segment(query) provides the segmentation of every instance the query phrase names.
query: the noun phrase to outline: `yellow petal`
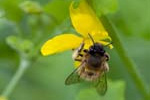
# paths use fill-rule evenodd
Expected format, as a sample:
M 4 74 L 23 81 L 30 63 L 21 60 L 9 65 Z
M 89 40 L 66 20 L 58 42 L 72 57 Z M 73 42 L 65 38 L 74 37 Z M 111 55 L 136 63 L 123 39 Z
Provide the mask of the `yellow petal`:
M 41 52 L 44 56 L 57 53 L 67 50 L 71 49 L 76 48 L 79 46 L 82 41 L 82 38 L 78 37 L 78 36 L 71 34 L 62 34 L 64 35 L 59 35 L 51 39 L 50 39 L 42 46 L 41 51 Z
M 103 45 L 104 46 L 108 45 L 111 50 L 113 48 L 112 44 L 109 43 L 111 42 L 109 42 L 98 40 L 99 41 L 94 41 L 95 43 L 99 43 Z M 84 48 L 87 49 L 89 49 L 90 46 L 94 44 L 93 43 L 91 39 L 88 39 L 84 40 L 85 44 Z
M 79 4 L 78 8 L 74 8 L 73 5 L 74 2 L 73 1 L 70 7 L 70 15 L 72 23 L 77 32 L 81 34 L 82 36 L 87 37 L 88 37 L 88 33 L 90 33 L 93 37 L 95 39 L 102 40 L 108 38 L 109 38 L 108 34 L 105 30 L 102 24 L 92 9 L 85 0 L 81 0 L 80 4 Z
M 98 41 L 99 44 L 100 42 L 103 46 L 107 46 L 107 44 L 109 48 L 112 49 L 113 47 L 113 45 L 108 42 L 102 41 Z

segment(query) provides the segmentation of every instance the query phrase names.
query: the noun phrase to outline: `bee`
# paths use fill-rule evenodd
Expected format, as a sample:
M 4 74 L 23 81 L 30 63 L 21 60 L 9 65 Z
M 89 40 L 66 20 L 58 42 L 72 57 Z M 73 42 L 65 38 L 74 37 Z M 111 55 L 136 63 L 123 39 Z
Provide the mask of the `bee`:
M 109 55 L 104 49 L 103 45 L 99 43 L 95 43 L 94 40 L 90 34 L 89 35 L 93 43 L 94 44 L 90 46 L 89 49 L 84 49 L 84 42 L 75 50 L 72 56 L 72 57 L 75 61 L 79 61 L 80 63 L 80 65 L 69 75 L 65 81 L 65 84 L 68 85 L 69 85 L 81 82 L 83 80 L 91 82 L 96 82 L 96 84 L 95 86 L 97 91 L 100 95 L 104 95 L 106 93 L 107 89 L 107 79 L 106 74 L 109 70 L 109 67 L 107 62 L 109 59 Z M 84 53 L 81 53 L 82 52 Z

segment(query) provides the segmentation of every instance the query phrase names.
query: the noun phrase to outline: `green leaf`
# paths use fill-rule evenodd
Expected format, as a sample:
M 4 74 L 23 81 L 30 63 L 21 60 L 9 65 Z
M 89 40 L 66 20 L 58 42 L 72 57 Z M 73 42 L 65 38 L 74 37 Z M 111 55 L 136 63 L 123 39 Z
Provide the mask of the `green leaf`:
M 24 1 L 26 2 L 22 2 L 20 5 L 21 9 L 25 12 L 31 14 L 38 14 L 42 13 L 43 10 L 39 3 L 34 1 Z
M 118 1 L 116 0 L 93 0 L 89 2 L 92 2 L 92 5 L 95 10 L 97 15 L 100 16 L 102 14 L 115 13 L 117 11 L 118 7 Z
M 3 17 L 9 18 L 8 19 L 13 21 L 18 22 L 20 21 L 23 15 L 23 12 L 22 14 L 20 7 L 19 9 L 18 5 L 21 0 L 12 0 L 14 1 L 10 0 L 0 0 L 0 8 L 3 12 Z
M 95 88 L 94 87 L 90 88 L 87 88 L 80 91 L 76 99 L 77 100 L 125 100 L 125 92 L 124 94 L 125 90 L 125 83 L 122 81 L 113 81 L 115 82 L 109 81 L 108 84 L 108 90 L 104 96 L 97 95 L 99 94 L 97 93 Z
M 18 33 L 18 30 L 15 23 L 12 21 L 8 20 L 5 18 L 0 18 L 0 41 L 5 41 L 5 38 L 10 35 L 13 35 Z
M 21 53 L 29 53 L 33 48 L 33 44 L 30 40 L 26 40 L 15 36 L 11 36 L 7 37 L 6 41 L 8 45 L 17 51 Z
M 62 0 L 52 0 L 52 1 L 47 3 L 44 7 L 44 12 L 50 14 L 52 16 L 54 16 L 52 17 L 56 19 L 53 19 L 59 22 L 65 21 L 63 20 L 67 18 L 68 18 L 69 14 L 68 8 L 69 10 L 70 1 L 68 0 L 65 2 Z

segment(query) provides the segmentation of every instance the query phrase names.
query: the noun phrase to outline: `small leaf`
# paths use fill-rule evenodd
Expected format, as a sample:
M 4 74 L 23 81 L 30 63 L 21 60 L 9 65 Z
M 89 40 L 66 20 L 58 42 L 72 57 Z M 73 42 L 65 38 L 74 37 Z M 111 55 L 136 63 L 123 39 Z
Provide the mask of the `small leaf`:
M 42 13 L 43 10 L 41 6 L 39 6 L 41 5 L 34 1 L 26 1 L 22 3 L 21 2 L 20 6 L 23 11 L 30 14 L 37 14 Z
M 6 41 L 8 45 L 17 51 L 21 53 L 29 53 L 33 48 L 33 43 L 29 40 L 25 40 L 21 38 L 14 36 L 10 36 L 8 37 L 7 37 Z

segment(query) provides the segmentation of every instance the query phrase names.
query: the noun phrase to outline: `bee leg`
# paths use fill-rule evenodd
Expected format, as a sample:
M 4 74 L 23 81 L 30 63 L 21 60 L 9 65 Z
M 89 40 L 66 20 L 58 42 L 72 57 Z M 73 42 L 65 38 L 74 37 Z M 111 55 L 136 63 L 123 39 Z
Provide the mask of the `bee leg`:
M 84 47 L 84 42 L 82 42 L 80 46 L 78 47 L 80 48 L 75 49 L 72 55 L 73 60 L 74 60 L 80 56 L 80 57 L 84 56 L 81 54 L 81 52 Z
M 104 56 L 106 57 L 106 61 L 107 61 L 111 58 L 110 57 L 108 53 L 105 53 Z
M 107 73 L 109 71 L 109 67 L 108 63 L 104 63 L 104 67 L 105 65 L 104 69 Z
M 84 47 L 84 46 L 85 45 L 83 41 L 80 46 L 78 51 L 81 52 Z
M 79 54 L 80 57 L 83 57 L 83 54 Z
M 75 59 L 73 60 L 81 62 L 83 60 L 79 59 Z

